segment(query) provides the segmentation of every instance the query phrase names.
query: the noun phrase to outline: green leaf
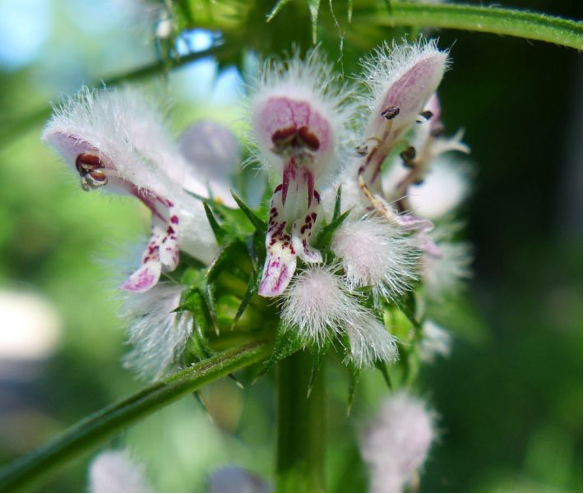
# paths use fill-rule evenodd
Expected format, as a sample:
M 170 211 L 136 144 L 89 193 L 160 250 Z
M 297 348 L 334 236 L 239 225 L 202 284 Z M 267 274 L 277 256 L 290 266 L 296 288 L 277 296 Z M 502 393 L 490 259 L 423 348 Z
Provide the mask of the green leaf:
M 232 323 L 232 330 L 236 324 L 243 314 L 248 306 L 251 300 L 258 290 L 261 276 L 258 271 L 254 271 L 250 277 L 246 292 L 243 298 L 236 314 Z
M 349 23 L 353 22 L 352 21 L 353 7 L 353 0 L 348 0 L 347 18 Z
M 325 226 L 319 234 L 317 239 L 315 243 L 315 247 L 320 250 L 323 249 L 328 248 L 332 240 L 333 235 L 337 228 L 342 224 L 349 214 L 350 214 L 351 210 L 348 210 L 337 218 L 336 220 L 331 221 L 331 223 Z
M 489 6 L 467 5 L 455 3 L 425 3 L 399 1 L 393 0 L 391 4 L 391 12 L 377 8 L 364 8 L 354 12 L 353 21 L 362 25 L 395 27 L 400 26 L 413 26 L 421 28 L 447 28 L 513 36 L 552 43 L 582 50 L 583 46 L 583 31 L 581 22 L 561 18 L 544 14 L 506 8 Z
M 310 14 L 312 27 L 312 33 L 313 43 L 316 44 L 317 42 L 317 27 L 319 11 L 320 4 L 320 0 L 307 0 L 307 2 Z
M 337 190 L 335 202 L 333 218 L 333 222 L 335 221 L 340 217 L 341 213 L 341 206 L 342 202 L 341 198 L 342 192 L 342 188 L 340 185 Z
M 274 6 L 270 12 L 267 16 L 266 22 L 270 22 L 290 0 L 279 0 Z
M 215 237 L 219 245 L 223 245 L 228 235 L 227 231 L 222 228 L 217 221 L 206 200 L 203 204 L 206 215 Z
M 76 458 L 114 436 L 128 427 L 184 396 L 192 393 L 206 384 L 222 378 L 229 374 L 260 361 L 269 355 L 270 345 L 263 341 L 258 341 L 245 346 L 228 350 L 213 357 L 174 374 L 159 382 L 153 384 L 136 393 L 85 418 L 59 436 L 25 456 L 17 459 L 0 470 L 0 492 L 14 492 L 64 463 Z
M 309 382 L 307 393 L 307 397 L 310 397 L 313 388 L 317 377 L 322 367 L 325 358 L 331 346 L 331 341 L 327 340 L 321 347 L 315 349 L 310 352 L 312 356 L 313 362 Z
M 256 229 L 256 230 L 265 234 L 267 228 L 267 224 L 263 221 L 238 197 L 232 192 L 232 195 L 242 212 L 244 212 L 252 224 Z
M 407 292 L 403 297 L 399 298 L 395 297 L 394 301 L 397 306 L 408 319 L 416 330 L 421 331 L 421 323 L 416 319 L 415 314 L 416 308 L 416 304 L 413 292 Z
M 275 364 L 302 349 L 303 345 L 299 337 L 291 330 L 280 324 L 278 328 L 273 350 L 271 356 L 257 375 L 255 379 L 256 380 L 266 374 Z
M 357 368 L 350 360 L 348 367 L 349 373 L 349 391 L 347 407 L 347 416 L 349 416 L 351 412 L 352 404 L 353 404 L 360 375 L 361 369 Z
M 386 363 L 382 361 L 376 361 L 375 366 L 381 373 L 389 389 L 392 390 L 393 388 L 389 373 L 387 367 Z

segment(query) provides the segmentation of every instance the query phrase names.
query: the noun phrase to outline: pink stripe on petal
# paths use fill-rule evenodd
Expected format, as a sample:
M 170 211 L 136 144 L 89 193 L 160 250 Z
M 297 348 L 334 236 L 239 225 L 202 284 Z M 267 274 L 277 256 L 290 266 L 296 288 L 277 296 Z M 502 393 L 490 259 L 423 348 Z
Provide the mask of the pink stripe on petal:
M 162 267 L 160 261 L 153 260 L 144 264 L 127 279 L 120 287 L 121 289 L 136 293 L 142 293 L 151 289 L 158 281 L 160 277 Z

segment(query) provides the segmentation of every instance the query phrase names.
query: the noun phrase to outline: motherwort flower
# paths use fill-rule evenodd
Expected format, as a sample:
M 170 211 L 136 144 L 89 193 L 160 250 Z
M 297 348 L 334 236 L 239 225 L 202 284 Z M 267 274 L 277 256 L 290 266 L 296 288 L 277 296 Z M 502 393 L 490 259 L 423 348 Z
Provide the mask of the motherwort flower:
M 391 361 L 397 359 L 397 348 L 395 339 L 384 327 L 371 312 L 367 310 L 344 282 L 343 278 L 335 273 L 336 266 L 322 267 L 310 267 L 294 278 L 288 289 L 284 292 L 281 317 L 285 324 L 297 332 L 305 346 L 323 345 L 325 341 L 347 335 L 350 347 L 348 357 L 357 367 L 371 366 L 377 361 Z
M 377 298 L 381 297 L 385 299 L 392 298 L 400 295 L 411 288 L 411 284 L 417 277 L 417 265 L 420 253 L 412 239 L 406 236 L 396 227 L 378 216 L 370 215 L 357 220 L 348 219 L 334 232 L 331 248 L 342 264 L 347 282 L 352 289 L 360 287 L 371 286 Z
M 138 94 L 128 89 L 92 91 L 84 87 L 78 94 L 56 109 L 53 116 L 44 129 L 43 140 L 58 151 L 67 163 L 79 177 L 83 190 L 103 188 L 114 193 L 133 196 L 141 201 L 152 213 L 151 238 L 141 260 L 141 265 L 121 287 L 132 292 L 145 292 L 157 283 L 162 271 L 173 271 L 178 264 L 180 248 L 205 263 L 211 262 L 217 248 L 213 233 L 206 219 L 202 204 L 183 189 L 185 181 L 191 185 L 194 193 L 206 193 L 203 183 L 192 178 L 193 170 L 178 152 L 161 123 L 161 116 Z
M 358 152 L 360 156 L 356 161 L 356 171 L 363 180 L 366 186 L 374 192 L 381 192 L 380 179 L 381 167 L 390 153 L 418 120 L 431 118 L 431 114 L 423 111 L 425 105 L 438 88 L 448 64 L 448 54 L 438 49 L 435 41 L 421 42 L 413 44 L 389 45 L 385 44 L 363 63 L 365 71 L 361 79 L 369 91 L 365 99 L 365 104 L 369 112 L 369 116 Z
M 422 400 L 402 391 L 385 400 L 373 421 L 363 430 L 360 440 L 360 446 L 361 454 L 370 471 L 370 492 L 403 492 L 404 488 L 413 482 L 414 476 L 424 463 L 436 435 L 434 414 L 428 410 L 427 406 Z
M 297 257 L 308 263 L 318 263 L 322 261 L 321 253 L 310 247 L 310 240 L 319 217 L 321 200 L 318 189 L 329 185 L 333 177 L 340 171 L 344 155 L 341 151 L 347 142 L 347 126 L 350 115 L 346 106 L 347 89 L 338 85 L 331 66 L 325 62 L 315 49 L 304 62 L 297 55 L 285 63 L 271 61 L 267 63 L 262 74 L 255 83 L 251 100 L 251 125 L 258 150 L 258 159 L 264 167 L 278 176 L 279 184 L 274 191 L 270 204 L 270 215 L 266 241 L 267 255 L 258 294 L 265 297 L 274 297 L 283 293 L 295 272 Z

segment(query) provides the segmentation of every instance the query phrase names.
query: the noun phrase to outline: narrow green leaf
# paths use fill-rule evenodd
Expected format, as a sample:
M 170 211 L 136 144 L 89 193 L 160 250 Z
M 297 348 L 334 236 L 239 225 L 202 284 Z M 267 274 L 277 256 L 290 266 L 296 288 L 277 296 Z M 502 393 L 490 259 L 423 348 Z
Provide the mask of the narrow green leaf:
M 254 381 L 266 374 L 275 364 L 302 349 L 303 345 L 299 337 L 294 332 L 287 328 L 282 324 L 278 327 L 273 350 L 271 356 L 257 375 Z
M 265 233 L 267 229 L 267 224 L 263 221 L 238 197 L 232 192 L 232 195 L 239 207 L 246 215 L 250 221 L 257 231 Z
M 408 319 L 412 324 L 416 330 L 421 331 L 421 323 L 416 319 L 415 314 L 416 309 L 415 304 L 415 300 L 413 292 L 407 292 L 403 297 L 399 298 L 395 298 L 394 301 L 397 306 Z
M 395 27 L 400 26 L 413 26 L 421 28 L 447 28 L 490 33 L 500 35 L 507 35 L 553 43 L 581 50 L 583 46 L 583 30 L 581 21 L 575 21 L 539 13 L 500 7 L 472 5 L 453 3 L 408 2 L 392 0 L 390 12 L 375 7 L 356 10 L 353 16 L 355 21 L 362 25 Z
M 333 222 L 337 220 L 340 216 L 341 215 L 342 195 L 342 186 L 340 186 L 337 190 L 335 202 L 333 218 Z
M 337 228 L 342 224 L 349 214 L 350 214 L 351 210 L 348 210 L 322 229 L 315 243 L 316 248 L 320 250 L 328 247 L 332 240 L 333 235 Z
M 381 373 L 389 389 L 392 390 L 393 388 L 390 376 L 387 367 L 386 363 L 381 361 L 376 361 L 375 366 Z
M 352 21 L 353 7 L 353 0 L 348 0 L 348 4 L 347 17 L 349 23 L 353 22 Z
M 258 272 L 254 271 L 250 277 L 246 292 L 243 298 L 236 314 L 233 321 L 232 326 L 232 330 L 238 321 L 241 317 L 245 311 L 254 295 L 257 294 L 258 288 L 259 288 L 260 276 Z
M 219 245 L 223 245 L 228 234 L 219 224 L 216 219 L 207 202 L 208 201 L 204 201 L 203 204 L 206 215 L 215 237 Z
M 68 430 L 32 452 L 12 462 L 0 470 L 0 492 L 15 492 L 44 474 L 90 450 L 130 426 L 182 397 L 199 389 L 206 384 L 222 378 L 229 374 L 265 359 L 269 354 L 271 346 L 262 340 L 242 347 L 228 350 L 213 357 L 174 374 L 159 382 L 153 384 L 123 400 L 105 408 L 82 420 Z
M 347 409 L 347 416 L 349 416 L 351 412 L 352 404 L 353 404 L 360 375 L 361 370 L 355 366 L 351 361 L 348 366 L 349 374 L 349 391 Z
M 326 356 L 331 346 L 331 341 L 327 340 L 322 346 L 310 352 L 312 356 L 313 362 L 309 382 L 307 393 L 307 398 L 310 397 L 313 388 L 317 377 L 321 369 L 324 362 Z
M 311 18 L 313 43 L 316 44 L 317 42 L 317 29 L 319 10 L 320 4 L 320 0 L 307 0 L 307 2 Z
M 270 12 L 267 16 L 266 22 L 270 22 L 290 0 L 279 0 L 274 6 Z

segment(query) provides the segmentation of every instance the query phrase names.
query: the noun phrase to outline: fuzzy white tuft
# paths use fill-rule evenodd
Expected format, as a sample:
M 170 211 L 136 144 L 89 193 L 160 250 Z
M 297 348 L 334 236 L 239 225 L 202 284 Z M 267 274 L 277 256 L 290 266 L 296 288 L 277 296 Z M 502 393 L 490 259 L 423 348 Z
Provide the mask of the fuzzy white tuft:
M 287 290 L 284 292 L 281 317 L 287 326 L 296 328 L 302 340 L 309 344 L 322 344 L 326 338 L 340 334 L 345 328 L 348 322 L 357 318 L 364 310 L 356 300 L 349 292 L 341 277 L 335 274 L 335 267 L 316 267 L 305 270 L 293 279 Z
M 280 175 L 284 164 L 281 157 L 271 152 L 274 146 L 270 139 L 258 131 L 258 113 L 269 99 L 282 97 L 289 100 L 308 104 L 312 111 L 328 124 L 330 133 L 327 139 L 331 141 L 325 146 L 330 149 L 325 156 L 319 156 L 318 165 L 315 170 L 316 187 L 318 188 L 331 183 L 340 172 L 351 153 L 352 132 L 351 128 L 354 106 L 352 102 L 353 88 L 346 83 L 342 84 L 339 75 L 335 74 L 333 67 L 317 47 L 306 54 L 305 61 L 301 59 L 297 50 L 286 60 L 271 59 L 266 61 L 260 75 L 251 83 L 248 113 L 251 117 L 250 127 L 255 131 L 250 137 L 257 147 L 256 161 Z M 282 115 L 270 115 L 270 119 L 278 121 Z
M 472 273 L 470 266 L 472 262 L 472 253 L 470 245 L 465 242 L 457 242 L 443 241 L 437 240 L 437 245 L 440 255 L 436 256 L 426 252 L 421 258 L 422 270 L 422 276 L 427 296 L 432 299 L 439 301 L 457 293 L 462 287 L 463 281 L 471 277 Z
M 436 356 L 441 356 L 445 357 L 449 355 L 451 350 L 451 336 L 449 332 L 432 321 L 426 320 L 422 327 L 422 340 L 420 346 L 420 359 L 425 362 L 429 363 L 433 362 Z
M 89 492 L 96 493 L 138 493 L 153 492 L 146 478 L 144 470 L 142 466 L 134 462 L 126 451 L 122 451 L 106 450 L 97 455 L 92 461 L 89 467 Z
M 372 286 L 375 293 L 386 298 L 398 296 L 411 288 L 412 283 L 416 280 L 417 263 L 420 253 L 411 238 L 402 234 L 399 229 L 390 224 L 382 218 L 374 216 L 368 216 L 355 221 L 347 220 L 335 231 L 332 244 L 332 250 L 340 260 L 343 266 L 347 282 L 351 288 L 366 286 Z
M 193 323 L 192 315 L 187 312 L 173 312 L 180 304 L 182 289 L 180 285 L 159 283 L 147 292 L 143 293 L 130 293 L 125 296 L 121 315 L 128 321 L 128 343 L 134 347 L 124 359 L 124 366 L 132 370 L 144 379 L 157 379 L 176 364 L 182 355 L 191 332 Z
M 350 360 L 357 368 L 372 367 L 378 361 L 387 362 L 391 362 L 398 359 L 398 351 L 396 338 L 389 334 L 383 325 L 370 313 L 364 313 L 359 317 L 348 322 L 346 328 L 349 337 L 350 349 L 350 354 L 346 360 Z
M 361 454 L 370 471 L 370 492 L 402 492 L 407 485 L 411 484 L 417 471 L 422 467 L 428 455 L 431 446 L 436 437 L 434 414 L 429 410 L 423 401 L 404 392 L 399 392 L 384 401 L 376 417 L 362 433 L 360 443 Z

